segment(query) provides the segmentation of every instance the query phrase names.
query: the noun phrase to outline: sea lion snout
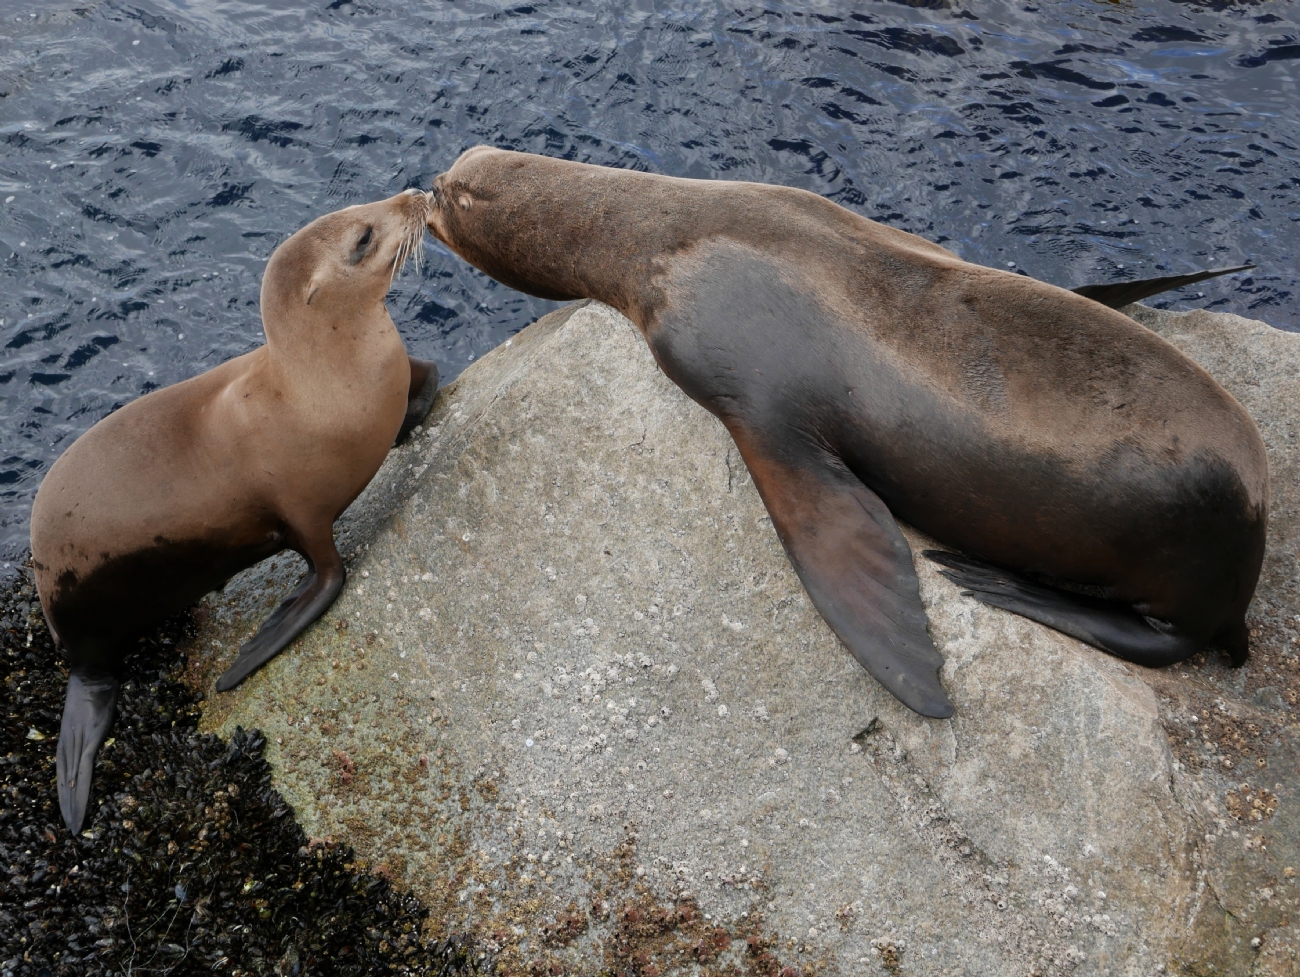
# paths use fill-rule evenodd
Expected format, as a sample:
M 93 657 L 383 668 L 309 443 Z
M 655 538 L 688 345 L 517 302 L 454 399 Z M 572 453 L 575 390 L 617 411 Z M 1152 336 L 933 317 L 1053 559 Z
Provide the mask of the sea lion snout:
M 445 184 L 448 173 L 444 172 L 436 177 L 427 196 L 428 203 L 425 221 L 427 231 L 444 244 L 449 244 L 443 223 L 445 216 L 443 211 L 449 200 Z

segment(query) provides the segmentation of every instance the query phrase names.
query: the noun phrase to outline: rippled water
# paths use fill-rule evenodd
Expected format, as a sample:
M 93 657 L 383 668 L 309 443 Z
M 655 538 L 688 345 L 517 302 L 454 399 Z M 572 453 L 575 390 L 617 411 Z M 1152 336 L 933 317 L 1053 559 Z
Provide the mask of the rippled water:
M 916 3 L 699 4 L 646 2 L 423 3 L 374 0 L 262 3 L 166 0 L 19 4 L 0 3 L 0 263 L 5 284 L 0 299 L 0 559 L 12 559 L 26 543 L 29 502 L 52 459 L 98 418 L 148 390 L 198 373 L 261 343 L 257 296 L 264 260 L 289 233 L 321 213 L 428 183 L 464 149 L 476 142 L 682 176 L 769 181 L 813 189 L 869 217 L 942 242 L 966 258 L 1068 285 L 1255 260 L 1257 272 L 1179 292 L 1171 306 L 1224 308 L 1300 329 L 1300 112 L 1296 110 L 1300 12 L 1292 2 L 1216 7 L 1167 2 Z M 490 282 L 429 240 L 424 270 L 400 278 L 389 305 L 413 353 L 438 360 L 448 378 L 550 306 Z

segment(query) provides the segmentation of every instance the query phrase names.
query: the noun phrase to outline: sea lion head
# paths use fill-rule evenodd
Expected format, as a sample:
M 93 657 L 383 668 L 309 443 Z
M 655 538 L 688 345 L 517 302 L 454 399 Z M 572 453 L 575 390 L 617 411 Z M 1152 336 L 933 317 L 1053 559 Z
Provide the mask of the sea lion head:
M 394 279 L 409 257 L 421 258 L 429 195 L 410 188 L 381 202 L 348 207 L 318 218 L 285 240 L 272 254 L 262 281 L 261 301 L 264 320 L 361 314 L 381 304 Z
M 435 178 L 429 197 L 427 225 L 430 232 L 458 255 L 504 284 L 533 295 L 559 300 L 581 297 L 581 291 L 567 286 L 563 269 L 571 265 L 578 252 L 598 252 L 583 235 L 590 222 L 577 203 L 598 183 L 622 172 L 479 145 L 464 152 L 447 171 Z M 587 194 L 584 205 L 599 209 L 599 199 Z
M 467 150 L 455 161 L 450 169 L 436 177 L 430 192 L 427 219 L 428 230 L 443 243 L 455 248 L 458 242 L 464 243 L 474 220 L 482 221 L 482 214 L 470 212 L 497 199 L 505 188 L 518 180 L 532 157 L 480 145 Z

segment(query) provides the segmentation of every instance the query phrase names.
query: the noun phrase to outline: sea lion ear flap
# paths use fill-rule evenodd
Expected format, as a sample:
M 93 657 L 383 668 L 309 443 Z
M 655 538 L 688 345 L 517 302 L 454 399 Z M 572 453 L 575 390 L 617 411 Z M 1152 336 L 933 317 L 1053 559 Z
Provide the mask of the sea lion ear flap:
M 321 283 L 318 277 L 314 275 L 309 281 L 304 291 L 305 305 L 311 306 L 313 299 L 318 293 Z
M 884 502 L 831 456 L 812 451 L 805 457 L 792 457 L 767 449 L 759 438 L 733 424 L 728 424 L 794 567 L 818 611 L 857 660 L 898 700 L 924 717 L 947 718 L 955 711 L 937 676 L 944 662 L 929 635 L 910 547 Z

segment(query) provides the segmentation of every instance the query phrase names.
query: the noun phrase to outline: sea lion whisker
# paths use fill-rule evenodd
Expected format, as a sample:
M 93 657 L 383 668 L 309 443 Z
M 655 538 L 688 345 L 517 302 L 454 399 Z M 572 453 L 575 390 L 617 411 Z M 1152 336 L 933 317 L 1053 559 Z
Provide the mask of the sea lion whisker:
M 405 229 L 395 254 L 390 279 L 390 285 L 414 254 L 416 258 L 417 267 L 422 267 L 423 249 L 419 247 L 424 233 L 424 226 L 422 218 L 418 224 L 414 223 Z
M 394 281 L 402 266 L 404 260 L 403 255 L 403 251 L 405 244 L 404 237 L 399 243 L 395 253 L 390 273 L 390 285 Z
M 413 254 L 417 253 L 417 248 L 424 229 L 422 222 L 417 226 L 408 226 L 404 231 L 394 256 L 390 277 L 390 285 Z M 422 264 L 422 252 L 418 253 L 417 265 Z

